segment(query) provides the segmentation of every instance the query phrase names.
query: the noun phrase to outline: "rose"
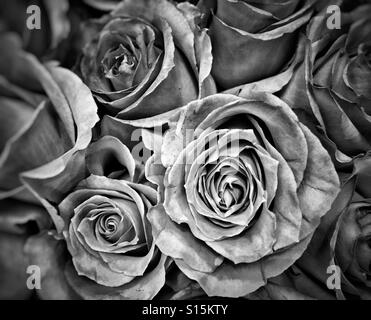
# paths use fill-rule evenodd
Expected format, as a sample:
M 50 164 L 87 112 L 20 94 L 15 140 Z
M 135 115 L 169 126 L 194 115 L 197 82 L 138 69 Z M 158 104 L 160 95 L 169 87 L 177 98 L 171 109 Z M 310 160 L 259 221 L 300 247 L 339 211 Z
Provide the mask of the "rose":
M 149 211 L 149 215 L 156 244 L 164 254 L 173 258 L 176 264 L 187 277 L 198 282 L 209 296 L 237 297 L 247 295 L 265 284 L 266 279 L 279 275 L 299 258 L 308 244 L 321 218 L 328 210 L 338 191 L 338 178 L 328 154 L 314 135 L 299 122 L 289 107 L 276 97 L 268 94 L 244 99 L 229 95 L 218 94 L 190 103 L 168 119 L 169 128 L 159 145 L 159 137 L 146 130 L 143 138 L 146 146 L 155 145 L 154 154 L 146 163 L 146 177 L 159 186 L 160 203 Z
M 274 299 L 286 292 L 290 292 L 292 298 L 303 297 L 313 299 L 371 299 L 370 280 L 371 271 L 370 266 L 371 257 L 370 240 L 370 199 L 363 198 L 357 191 L 357 169 L 352 177 L 343 176 L 344 182 L 342 189 L 330 210 L 323 219 L 304 255 L 298 260 L 292 270 L 284 275 L 272 280 L 270 284 L 262 290 L 263 294 L 267 294 Z
M 214 57 L 212 71 L 213 76 L 220 89 L 229 89 L 233 87 L 257 81 L 276 75 L 285 69 L 287 65 L 294 56 L 298 42 L 300 27 L 308 22 L 313 11 L 313 1 L 300 1 L 296 0 L 284 1 L 264 1 L 264 2 L 245 0 L 238 1 L 234 0 L 221 0 L 215 1 L 203 0 L 199 5 L 209 11 L 213 12 L 209 25 Z
M 75 270 L 67 269 L 68 279 L 75 290 L 84 298 L 119 297 L 129 299 L 150 299 L 162 288 L 164 281 L 165 259 L 154 245 L 149 224 L 145 215 L 148 209 L 156 199 L 156 191 L 150 188 L 139 184 L 125 183 L 111 179 L 96 177 L 92 176 L 85 181 L 59 205 L 59 209 L 66 225 L 64 232 Z M 94 289 L 91 289 L 91 282 L 76 275 L 84 276 L 97 283 Z
M 328 138 L 335 143 L 339 151 L 349 156 L 355 156 L 370 149 L 370 141 L 367 123 L 370 102 L 368 77 L 370 72 L 370 67 L 367 59 L 369 52 L 367 36 L 371 25 L 371 19 L 369 18 L 370 6 L 366 6 L 350 14 L 345 14 L 342 19 L 343 25 L 340 30 L 328 30 L 326 26 L 327 18 L 324 14 L 314 18 L 308 29 L 307 36 L 310 43 L 308 50 L 307 59 L 308 70 L 305 70 L 304 62 L 298 69 L 296 75 L 283 97 L 297 108 L 308 109 L 304 111 L 311 112 L 327 134 Z M 309 86 L 308 92 L 304 89 L 305 84 Z M 331 75 L 331 70 L 337 71 Z M 337 121 L 341 116 L 342 122 Z
M 275 279 L 276 292 L 281 293 L 283 286 L 292 288 L 300 294 L 319 299 L 370 298 L 370 293 L 368 281 L 370 254 L 367 250 L 368 241 L 367 224 L 368 199 L 371 195 L 369 182 L 370 172 L 370 119 L 369 75 L 371 70 L 367 59 L 369 52 L 367 39 L 371 24 L 369 17 L 371 6 L 362 6 L 351 12 L 345 12 L 341 17 L 342 25 L 340 30 L 328 30 L 326 24 L 328 17 L 324 12 L 315 17 L 308 27 L 307 34 L 307 47 L 305 60 L 297 69 L 291 82 L 281 93 L 281 97 L 289 103 L 302 121 L 307 124 L 320 139 L 330 153 L 337 168 L 344 180 L 341 192 L 330 211 L 323 220 L 306 252 L 293 269 L 291 273 L 287 273 L 284 278 Z M 350 179 L 348 175 L 353 171 Z
M 2 109 L 0 115 L 0 198 L 5 198 L 10 196 L 35 201 L 22 183 L 20 175 L 27 171 L 46 164 L 50 162 L 45 178 L 55 176 L 74 156 L 77 151 L 85 149 L 90 141 L 92 136 L 91 129 L 98 120 L 97 107 L 89 90 L 76 75 L 69 71 L 52 64 L 43 65 L 39 63 L 35 57 L 20 50 L 20 43 L 18 38 L 11 34 L 3 34 L 1 38 L 2 47 L 0 51 L 0 97 Z
M 181 106 L 200 96 L 215 92 L 213 82 L 209 75 L 212 61 L 210 40 L 205 30 L 198 29 L 195 20 L 201 15 L 195 7 L 185 3 L 177 6 L 170 2 L 165 0 L 146 1 L 142 0 L 128 0 L 121 2 L 114 11 L 98 20 L 92 20 L 83 28 L 85 43 L 80 69 L 83 78 L 93 92 L 100 103 L 105 106 L 108 113 L 119 118 L 141 118 L 162 113 L 174 108 Z
M 23 47 L 28 51 L 39 57 L 51 54 L 58 46 L 62 42 L 67 38 L 70 30 L 70 22 L 68 16 L 69 2 L 66 0 L 38 0 L 34 1 L 26 0 L 7 0 L 3 2 L 3 9 L 0 14 L 0 29 L 17 32 L 22 37 Z M 30 6 L 37 6 L 40 10 L 40 15 L 34 18 L 35 11 L 28 11 L 28 8 L 36 8 Z M 30 29 L 27 25 L 30 21 L 40 27 L 39 29 Z M 40 25 L 37 24 L 39 17 Z
M 62 288 L 58 294 L 49 289 L 41 292 L 42 298 L 73 298 L 76 294 L 83 299 L 152 299 L 165 284 L 165 272 L 169 265 L 169 261 L 156 247 L 152 236 L 150 224 L 146 216 L 149 209 L 156 203 L 157 195 L 156 190 L 143 181 L 138 179 L 141 175 L 129 150 L 119 139 L 112 136 L 106 136 L 90 145 L 82 162 L 76 162 L 70 167 L 63 171 L 59 177 L 55 179 L 32 184 L 33 191 L 50 204 L 54 202 L 55 206 L 48 208 L 55 223 L 57 234 L 65 240 L 69 257 L 64 258 L 66 250 L 60 247 L 57 255 L 53 249 L 61 246 L 60 242 L 47 236 L 36 237 L 29 242 L 28 251 L 35 264 L 46 264 L 48 271 L 43 278 L 48 288 Z M 76 171 L 85 172 L 86 177 L 76 183 L 75 179 Z M 47 267 L 51 260 L 54 265 L 59 265 L 57 271 Z M 48 187 L 58 191 L 54 193 L 45 192 Z M 38 175 L 44 175 L 39 170 Z M 47 258 L 43 255 L 47 251 Z M 50 275 L 57 274 L 56 278 Z
M 308 27 L 307 34 L 307 47 L 305 60 L 297 69 L 292 80 L 281 94 L 282 99 L 288 102 L 303 121 L 312 127 L 330 152 L 338 168 L 342 170 L 351 167 L 352 159 L 371 150 L 371 135 L 370 126 L 371 104 L 370 87 L 371 83 L 370 50 L 369 34 L 371 26 L 370 11 L 371 13 L 371 5 L 361 7 L 350 13 L 344 13 L 341 18 L 342 26 L 340 30 L 329 30 L 326 25 L 328 17 L 324 12 L 314 18 Z M 371 196 L 368 190 L 367 179 L 365 176 L 364 183 L 360 181 L 359 188 L 361 193 L 366 197 Z

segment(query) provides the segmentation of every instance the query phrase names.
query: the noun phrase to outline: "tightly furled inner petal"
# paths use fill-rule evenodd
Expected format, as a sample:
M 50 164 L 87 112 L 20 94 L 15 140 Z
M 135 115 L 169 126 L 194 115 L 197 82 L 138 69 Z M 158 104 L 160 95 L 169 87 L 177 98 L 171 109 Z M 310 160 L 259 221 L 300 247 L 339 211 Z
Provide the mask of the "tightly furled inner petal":
M 118 48 L 107 51 L 102 61 L 102 65 L 104 72 L 105 77 L 111 81 L 116 90 L 124 89 L 129 88 L 133 86 L 134 75 L 137 65 L 138 61 L 136 57 L 128 50 L 121 44 L 120 44 Z
M 223 158 L 217 165 L 210 165 L 206 169 L 206 174 L 201 177 L 203 188 L 199 187 L 200 196 L 202 196 L 205 189 L 205 194 L 206 200 L 212 208 L 216 205 L 218 210 L 217 213 L 222 216 L 227 216 L 233 213 L 228 211 L 241 202 L 246 194 L 247 188 L 247 180 L 244 172 L 238 172 L 238 170 L 243 170 L 243 163 L 238 163 L 238 159 Z
M 258 157 L 262 156 L 270 157 L 262 148 L 255 144 L 257 139 L 251 130 L 217 130 L 198 140 L 198 145 L 194 146 L 196 150 L 190 150 L 191 154 L 200 150 L 200 146 L 207 141 L 206 150 L 201 152 L 190 167 L 186 184 L 187 199 L 194 209 L 194 218 L 197 226 L 207 235 L 212 238 L 219 229 L 219 238 L 230 237 L 238 234 L 250 227 L 263 203 L 267 203 L 275 195 L 268 195 L 264 185 L 266 185 L 264 167 Z M 277 169 L 275 161 L 272 161 L 273 171 Z
M 75 215 L 71 220 L 74 231 L 83 244 L 86 244 L 88 250 L 92 250 L 98 252 L 111 252 L 117 249 L 126 251 L 139 249 L 146 246 L 146 240 L 143 223 L 136 204 L 129 198 L 115 198 L 111 199 L 101 196 L 94 196 L 88 199 L 75 209 Z
M 126 215 L 110 214 L 102 214 L 98 219 L 96 223 L 96 236 L 100 235 L 104 237 L 108 242 L 114 243 L 119 240 L 124 241 L 129 241 L 134 237 L 135 233 L 133 226 L 131 222 Z
M 80 182 L 76 190 L 68 195 L 59 206 L 60 215 L 65 223 L 63 234 L 66 240 L 68 249 L 72 256 L 72 262 L 78 273 L 101 285 L 109 287 L 119 287 L 130 283 L 137 277 L 151 271 L 157 264 L 162 255 L 156 248 L 152 236 L 146 214 L 149 209 L 156 201 L 156 191 L 150 187 L 121 180 L 112 179 L 102 176 L 92 175 L 86 179 Z M 100 150 L 98 143 L 93 150 Z

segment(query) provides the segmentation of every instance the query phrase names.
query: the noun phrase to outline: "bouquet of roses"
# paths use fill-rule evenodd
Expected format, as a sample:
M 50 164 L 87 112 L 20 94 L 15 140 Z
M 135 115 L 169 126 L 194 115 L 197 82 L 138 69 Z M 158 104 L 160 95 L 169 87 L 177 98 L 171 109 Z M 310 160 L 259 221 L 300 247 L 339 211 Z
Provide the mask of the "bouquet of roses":
M 6 0 L 0 17 L 0 298 L 5 299 L 169 299 L 193 299 L 211 297 L 258 299 L 371 299 L 371 5 L 369 1 L 303 0 L 210 0 L 188 1 L 158 0 Z

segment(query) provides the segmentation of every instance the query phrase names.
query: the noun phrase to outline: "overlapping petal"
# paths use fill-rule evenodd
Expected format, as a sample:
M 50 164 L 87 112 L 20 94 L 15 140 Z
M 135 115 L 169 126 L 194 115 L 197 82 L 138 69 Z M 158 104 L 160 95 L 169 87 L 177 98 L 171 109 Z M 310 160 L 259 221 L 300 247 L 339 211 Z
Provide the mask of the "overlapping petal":
M 156 243 L 162 251 L 174 258 L 177 265 L 188 277 L 198 282 L 208 295 L 236 297 L 245 295 L 254 291 L 265 284 L 267 279 L 277 276 L 291 265 L 302 255 L 319 223 L 320 219 L 329 209 L 338 192 L 339 182 L 329 156 L 320 143 L 307 128 L 298 123 L 294 113 L 280 100 L 270 95 L 260 95 L 245 99 L 227 95 L 215 95 L 199 101 L 193 102 L 180 110 L 170 123 L 170 127 L 162 141 L 162 148 L 155 148 L 155 156 L 147 168 L 147 174 L 158 172 L 161 166 L 166 169 L 163 179 L 164 193 L 162 203 L 150 210 L 149 217 L 152 224 Z M 156 157 L 157 150 L 168 150 L 163 156 L 160 163 Z M 165 241 L 170 236 L 174 241 Z
M 2 129 L 0 165 L 0 177 L 1 197 L 16 196 L 34 201 L 26 191 L 20 179 L 20 174 L 49 163 L 47 176 L 53 176 L 58 174 L 59 167 L 65 165 L 78 150 L 84 150 L 90 142 L 92 135 L 91 130 L 98 120 L 97 107 L 89 90 L 76 75 L 67 70 L 51 64 L 43 65 L 32 55 L 24 52 L 20 49 L 18 38 L 10 34 L 5 34 L 2 38 L 4 46 L 0 53 L 2 62 L 0 67 L 1 79 L 1 99 L 4 112 L 1 113 L 1 125 Z

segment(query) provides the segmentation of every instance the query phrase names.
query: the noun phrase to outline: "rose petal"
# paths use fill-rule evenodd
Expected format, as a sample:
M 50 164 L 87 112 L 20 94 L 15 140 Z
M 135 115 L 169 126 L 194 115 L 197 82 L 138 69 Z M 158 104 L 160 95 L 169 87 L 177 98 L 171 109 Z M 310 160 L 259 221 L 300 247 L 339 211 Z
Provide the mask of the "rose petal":
M 164 286 L 165 280 L 165 271 L 169 263 L 167 257 L 163 255 L 158 264 L 153 270 L 142 277 L 137 278 L 127 285 L 115 288 L 110 288 L 98 285 L 94 282 L 82 277 L 79 277 L 73 269 L 71 265 L 68 267 L 66 273 L 67 279 L 70 284 L 84 299 L 91 300 L 110 300 L 114 299 L 129 300 L 145 300 L 152 299 L 160 290 Z
M 184 226 L 176 224 L 169 219 L 162 205 L 157 206 L 152 208 L 149 213 L 149 218 L 153 227 L 153 232 L 156 244 L 164 254 L 186 262 L 190 266 L 194 269 L 205 272 L 212 272 L 222 263 L 223 258 L 216 254 L 211 250 L 206 247 L 203 243 L 193 237 L 193 236 Z

